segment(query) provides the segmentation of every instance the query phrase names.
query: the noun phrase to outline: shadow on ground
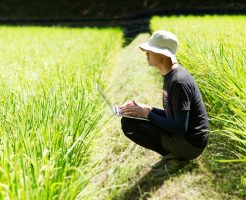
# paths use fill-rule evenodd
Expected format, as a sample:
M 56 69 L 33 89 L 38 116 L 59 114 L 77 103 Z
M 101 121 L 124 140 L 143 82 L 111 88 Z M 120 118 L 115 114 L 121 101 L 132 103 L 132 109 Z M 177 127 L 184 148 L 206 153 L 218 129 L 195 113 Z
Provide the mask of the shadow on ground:
M 156 177 L 155 175 L 155 171 L 151 170 L 144 174 L 138 181 L 134 183 L 134 185 L 121 192 L 120 194 L 112 198 L 112 200 L 137 200 L 142 199 L 140 200 L 145 200 L 150 197 L 151 193 L 153 193 L 159 189 L 165 182 L 166 181 L 172 177 L 177 176 L 179 176 L 189 171 L 190 173 L 193 169 L 198 168 L 198 164 L 193 162 L 188 165 L 174 173 L 165 175 L 166 176 Z

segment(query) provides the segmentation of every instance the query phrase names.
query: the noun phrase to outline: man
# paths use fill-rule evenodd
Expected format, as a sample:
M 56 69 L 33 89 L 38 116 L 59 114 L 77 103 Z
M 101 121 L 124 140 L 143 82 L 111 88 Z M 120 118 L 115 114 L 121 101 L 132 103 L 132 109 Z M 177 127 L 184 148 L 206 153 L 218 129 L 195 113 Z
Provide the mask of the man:
M 163 92 L 163 104 L 164 110 L 152 107 L 144 104 L 134 102 L 136 101 L 124 103 L 120 108 L 122 114 L 132 116 L 149 119 L 149 121 L 121 117 L 122 129 L 125 135 L 134 142 L 144 147 L 152 150 L 162 155 L 162 159 L 152 166 L 153 170 L 170 173 L 185 166 L 189 161 L 198 157 L 204 150 L 208 144 L 209 131 L 208 130 L 208 118 L 201 94 L 195 81 L 188 71 L 177 62 L 176 55 L 178 47 L 178 40 L 176 36 L 169 31 L 160 30 L 153 33 L 149 40 L 143 44 L 139 46 L 141 50 L 145 51 L 149 65 L 153 66 L 159 70 L 164 79 Z

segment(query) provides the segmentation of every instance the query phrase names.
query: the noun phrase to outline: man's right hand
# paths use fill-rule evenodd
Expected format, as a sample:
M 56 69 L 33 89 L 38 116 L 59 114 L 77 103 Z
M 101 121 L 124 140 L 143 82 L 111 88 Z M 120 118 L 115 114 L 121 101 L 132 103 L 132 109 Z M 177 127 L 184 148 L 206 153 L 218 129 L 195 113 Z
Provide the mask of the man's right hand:
M 133 105 L 133 101 L 129 101 L 127 102 L 126 102 L 120 106 L 118 107 L 121 109 L 124 107 L 129 105 Z
M 151 111 L 153 108 L 150 106 L 145 104 L 137 103 L 139 106 L 149 111 Z M 126 106 L 130 105 L 134 105 L 133 101 L 129 101 L 127 102 L 126 102 L 120 106 L 118 107 L 121 109 Z

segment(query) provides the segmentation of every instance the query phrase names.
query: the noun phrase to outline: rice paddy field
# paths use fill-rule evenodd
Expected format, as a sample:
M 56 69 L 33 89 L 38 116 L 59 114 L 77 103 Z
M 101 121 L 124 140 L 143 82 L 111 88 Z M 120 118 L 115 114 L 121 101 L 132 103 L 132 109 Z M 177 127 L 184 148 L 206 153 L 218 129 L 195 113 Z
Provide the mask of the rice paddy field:
M 180 48 L 177 56 L 179 60 L 192 74 L 195 78 L 198 84 L 203 96 L 209 116 L 211 133 L 210 140 L 210 148 L 216 149 L 216 159 L 220 162 L 240 162 L 245 168 L 246 158 L 246 52 L 246 16 L 208 16 L 196 17 L 192 16 L 168 17 L 159 17 L 157 16 L 152 18 L 150 25 L 152 31 L 160 29 L 167 29 L 177 35 L 180 41 Z M 246 167 L 241 175 L 242 184 L 246 185 Z
M 118 97 L 126 99 L 135 95 L 137 99 L 146 96 L 155 100 L 155 96 L 148 96 L 145 89 L 138 93 L 130 94 L 121 92 L 127 83 L 130 91 L 140 87 L 138 81 L 133 82 L 132 77 L 136 77 L 148 86 L 148 74 L 135 70 L 133 65 L 143 65 L 143 58 L 134 53 L 138 45 L 134 43 L 125 52 L 121 62 L 118 67 L 125 73 L 115 70 L 124 40 L 122 30 L 115 28 L 81 28 L 0 26 L 0 199 L 119 199 L 120 193 L 135 182 L 141 171 L 146 171 L 146 167 L 152 155 L 129 144 L 127 139 L 123 139 L 112 124 L 107 123 L 107 142 L 104 135 L 105 104 L 94 88 L 96 81 L 104 88 L 110 88 L 110 79 L 115 72 L 115 77 L 122 77 L 118 83 L 119 92 Z M 222 178 L 224 187 L 229 187 L 222 192 L 233 193 L 233 200 L 235 195 L 241 198 L 245 193 L 246 177 L 245 165 L 246 161 L 246 41 L 246 16 L 205 16 L 201 17 L 187 16 L 159 17 L 155 16 L 150 21 L 150 27 L 152 32 L 159 29 L 169 30 L 178 36 L 180 43 L 177 57 L 180 63 L 188 69 L 195 78 L 202 93 L 209 117 L 211 134 L 208 150 L 200 162 L 210 163 L 214 171 L 214 178 L 223 165 L 222 176 L 227 175 L 223 170 L 235 170 L 233 179 L 226 177 Z M 183 175 L 177 182 L 183 182 L 184 192 L 190 189 L 184 182 L 189 181 L 197 186 L 204 199 L 211 199 L 203 192 L 203 182 L 199 185 L 191 175 L 187 181 Z M 154 197 L 154 188 L 146 193 L 153 195 L 153 199 L 169 199 L 163 197 L 161 193 Z M 105 180 L 103 176 L 92 179 L 99 171 L 104 172 Z M 136 186 L 143 196 L 142 200 L 147 199 L 140 187 Z M 181 199 L 196 199 L 196 196 L 185 196 Z M 131 59 L 135 63 L 131 65 L 126 62 Z M 180 188 L 176 186 L 169 193 L 175 193 L 175 189 Z M 160 81 L 156 76 L 156 82 L 161 85 Z M 152 79 L 157 73 L 151 73 Z M 118 129 L 120 124 L 116 120 Z M 145 160 L 136 160 L 140 157 Z M 168 195 L 168 191 L 163 192 Z
M 74 199 L 89 182 L 90 174 L 93 168 L 88 161 L 90 154 L 90 143 L 100 129 L 98 125 L 99 120 L 102 116 L 102 101 L 94 91 L 95 82 L 100 83 L 103 88 L 107 82 L 106 78 L 112 69 L 112 64 L 122 44 L 122 32 L 117 29 L 90 29 L 62 28 L 54 27 L 50 28 L 34 27 L 7 27 L 1 26 L 0 31 L 0 124 L 0 199 Z

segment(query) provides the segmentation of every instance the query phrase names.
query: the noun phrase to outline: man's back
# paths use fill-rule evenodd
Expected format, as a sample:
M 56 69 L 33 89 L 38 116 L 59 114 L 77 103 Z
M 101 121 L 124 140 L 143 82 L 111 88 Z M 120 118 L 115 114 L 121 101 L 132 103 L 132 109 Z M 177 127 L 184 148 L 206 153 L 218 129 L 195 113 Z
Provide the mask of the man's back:
M 208 141 L 208 119 L 206 110 L 198 87 L 195 81 L 189 72 L 180 65 L 178 67 L 173 69 L 169 73 L 164 76 L 163 97 L 163 105 L 167 112 L 167 117 L 174 117 L 174 110 L 189 110 L 189 117 L 188 130 L 185 136 L 188 142 L 198 147 L 203 147 L 207 145 Z

